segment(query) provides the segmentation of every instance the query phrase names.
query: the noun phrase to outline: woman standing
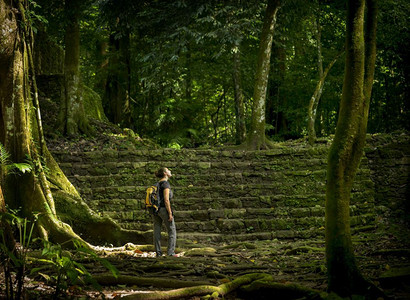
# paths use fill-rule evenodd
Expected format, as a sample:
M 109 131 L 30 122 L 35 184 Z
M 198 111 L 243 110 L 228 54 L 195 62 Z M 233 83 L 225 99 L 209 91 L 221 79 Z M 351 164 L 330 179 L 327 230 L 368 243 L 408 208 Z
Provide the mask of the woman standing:
M 173 214 L 171 206 L 171 200 L 173 197 L 173 193 L 169 184 L 168 179 L 172 177 L 172 173 L 168 168 L 162 167 L 155 173 L 156 177 L 160 178 L 158 187 L 159 191 L 160 203 L 160 207 L 158 213 L 153 215 L 154 231 L 154 244 L 157 257 L 162 256 L 161 245 L 161 231 L 162 223 L 164 223 L 167 229 L 168 233 L 168 241 L 167 256 L 176 256 L 175 252 L 176 238 L 176 228 Z

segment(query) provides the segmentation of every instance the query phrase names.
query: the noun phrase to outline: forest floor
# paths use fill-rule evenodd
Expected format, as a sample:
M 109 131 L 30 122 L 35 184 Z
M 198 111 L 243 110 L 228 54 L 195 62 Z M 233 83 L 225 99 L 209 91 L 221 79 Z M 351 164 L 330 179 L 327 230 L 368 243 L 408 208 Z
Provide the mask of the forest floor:
M 285 240 L 254 241 L 226 244 L 211 244 L 201 245 L 194 241 L 190 243 L 178 242 L 177 247 L 178 257 L 165 257 L 155 258 L 152 245 L 138 245 L 128 244 L 118 248 L 96 247 L 98 256 L 107 260 L 120 272 L 116 279 L 106 268 L 92 259 L 78 257 L 72 253 L 67 255 L 70 259 L 85 267 L 101 286 L 100 290 L 89 283 L 64 286 L 58 299 L 116 299 L 137 293 L 144 293 L 169 290 L 198 284 L 217 286 L 245 274 L 254 273 L 266 273 L 272 275 L 275 282 L 282 284 L 292 283 L 321 291 L 326 291 L 326 275 L 324 238 L 316 238 L 308 241 Z M 369 227 L 367 231 L 353 232 L 352 237 L 358 266 L 365 277 L 370 279 L 392 299 L 410 299 L 410 232 L 408 226 L 389 215 L 383 215 L 377 220 L 374 227 Z M 52 150 L 85 151 L 108 149 L 129 149 L 144 147 L 156 147 L 153 143 L 142 140 L 131 131 L 124 132 L 115 126 L 95 121 L 92 125 L 99 128 L 93 138 L 80 137 L 73 140 L 47 133 L 47 145 Z M 43 264 L 36 259 L 28 261 L 25 279 L 26 298 L 51 299 L 55 291 L 56 283 L 52 276 L 52 267 L 30 275 L 30 270 Z M 255 299 L 256 295 L 245 297 L 239 290 L 228 295 L 225 299 Z M 4 272 L 0 276 L 0 300 L 5 296 Z M 296 299 L 301 297 L 292 297 L 276 294 L 276 299 Z M 294 146 L 304 141 L 296 141 Z M 201 299 L 196 296 L 190 299 Z
M 243 242 L 227 244 L 215 244 L 197 245 L 192 249 L 192 244 L 186 245 L 182 242 L 177 247 L 178 257 L 155 257 L 152 245 L 138 245 L 128 244 L 121 247 L 95 247 L 98 256 L 107 260 L 119 271 L 117 279 L 101 264 L 94 259 L 81 257 L 71 253 L 65 255 L 88 270 L 101 286 L 100 291 L 90 283 L 86 284 L 69 285 L 62 290 L 59 299 L 115 299 L 134 294 L 168 290 L 197 285 L 208 285 L 217 286 L 249 273 L 263 273 L 272 275 L 275 282 L 285 285 L 293 284 L 321 291 L 326 291 L 326 275 L 324 247 L 324 239 L 312 239 L 308 241 L 288 240 L 278 240 Z M 388 225 L 380 221 L 378 227 L 366 232 L 354 233 L 352 237 L 358 266 L 365 277 L 369 279 L 392 299 L 410 299 L 410 240 L 409 231 L 397 226 Z M 53 268 L 43 270 L 30 276 L 30 269 L 43 266 L 41 262 L 29 259 L 25 280 L 26 294 L 31 298 L 51 299 L 55 289 L 55 281 L 51 279 Z M 226 299 L 256 299 L 243 296 L 240 289 L 226 297 Z M 4 275 L 0 274 L 0 290 L 4 296 Z M 298 299 L 301 297 L 294 297 L 276 294 L 278 299 Z M 195 296 L 191 299 L 201 299 Z
M 150 247 L 132 247 L 132 245 L 117 249 L 105 249 L 105 256 L 125 275 L 169 280 L 169 284 L 162 288 L 175 288 L 173 281 L 178 280 L 180 285 L 184 282 L 199 281 L 213 285 L 218 285 L 239 276 L 250 273 L 264 273 L 271 274 L 276 282 L 284 284 L 291 283 L 325 292 L 327 283 L 325 261 L 325 247 L 323 239 L 312 239 L 308 241 L 288 240 L 258 241 L 227 244 L 208 244 L 189 249 L 183 247 L 178 249 L 179 257 L 168 257 L 154 258 L 154 253 Z M 357 262 L 362 273 L 393 299 L 410 299 L 410 253 L 409 234 L 408 230 L 401 231 L 395 226 L 391 227 L 380 224 L 383 230 L 373 230 L 353 235 L 353 240 Z M 112 287 L 105 290 L 107 298 L 120 294 L 126 295 L 139 290 L 151 291 L 162 285 L 148 284 L 145 289 L 131 285 L 120 291 Z M 236 299 L 240 299 L 240 294 L 231 296 Z M 294 299 L 290 296 L 276 299 Z

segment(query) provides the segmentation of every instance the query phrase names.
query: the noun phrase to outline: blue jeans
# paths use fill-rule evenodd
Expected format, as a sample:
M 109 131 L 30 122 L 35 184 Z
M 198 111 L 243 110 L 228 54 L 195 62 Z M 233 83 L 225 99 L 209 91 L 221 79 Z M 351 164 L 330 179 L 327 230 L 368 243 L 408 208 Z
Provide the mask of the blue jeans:
M 153 215 L 154 231 L 154 243 L 155 249 L 157 256 L 162 256 L 161 245 L 161 228 L 163 223 L 165 224 L 168 234 L 168 242 L 167 255 L 175 255 L 176 235 L 176 228 L 174 219 L 169 223 L 169 217 L 166 208 L 161 207 L 157 215 Z

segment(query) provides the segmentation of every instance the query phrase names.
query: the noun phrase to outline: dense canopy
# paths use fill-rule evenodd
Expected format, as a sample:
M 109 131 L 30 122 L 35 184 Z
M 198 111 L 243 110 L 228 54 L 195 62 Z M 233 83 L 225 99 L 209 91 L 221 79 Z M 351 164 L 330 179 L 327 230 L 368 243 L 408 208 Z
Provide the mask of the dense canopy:
M 242 118 L 249 130 L 251 118 L 257 57 L 266 2 L 260 1 L 129 1 L 125 0 L 73 1 L 79 24 L 80 77 L 83 84 L 93 89 L 101 96 L 105 113 L 110 121 L 124 128 L 130 128 L 144 138 L 151 138 L 166 147 L 192 147 L 238 142 L 236 121 Z M 333 134 L 336 126 L 344 72 L 344 45 L 346 6 L 344 1 L 289 1 L 281 1 L 276 17 L 266 101 L 266 134 L 273 140 L 305 137 L 308 133 L 308 114 L 309 102 L 326 67 L 335 61 L 324 79 L 315 114 L 315 126 L 317 137 Z M 408 1 L 382 1 L 379 6 L 379 23 L 377 37 L 377 58 L 368 129 L 369 133 L 394 131 L 408 128 L 409 64 L 408 44 L 410 40 L 408 17 L 410 10 Z M 64 47 L 64 31 L 73 9 L 68 12 L 61 1 L 39 1 L 33 12 L 37 29 L 46 31 L 48 36 Z M 239 111 L 235 92 L 241 90 L 243 107 Z M 235 85 L 234 72 L 241 78 L 239 85 Z

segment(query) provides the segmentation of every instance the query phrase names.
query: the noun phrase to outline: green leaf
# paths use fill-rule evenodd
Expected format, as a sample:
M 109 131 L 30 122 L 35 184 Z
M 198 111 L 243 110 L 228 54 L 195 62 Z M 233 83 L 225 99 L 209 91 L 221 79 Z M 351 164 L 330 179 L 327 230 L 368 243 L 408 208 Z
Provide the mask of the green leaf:
M 48 269 L 48 266 L 41 266 L 43 267 L 39 267 L 31 269 L 30 274 L 31 275 L 36 274 L 36 273 L 40 274 L 39 270 L 40 271 L 46 269 Z
M 50 281 L 51 277 L 49 275 L 42 273 L 37 273 L 48 281 Z
M 9 161 L 10 155 L 5 148 L 1 142 L 0 145 L 0 162 L 1 166 L 5 166 L 9 164 Z
M 79 276 L 78 271 L 77 273 L 76 269 L 72 269 L 68 270 L 66 274 L 67 274 L 67 276 L 71 281 L 72 283 L 76 283 L 77 279 L 78 281 Z
M 101 258 L 100 262 L 103 266 L 107 268 L 113 275 L 116 278 L 118 278 L 119 272 L 117 268 L 111 264 L 108 260 L 102 259 Z

